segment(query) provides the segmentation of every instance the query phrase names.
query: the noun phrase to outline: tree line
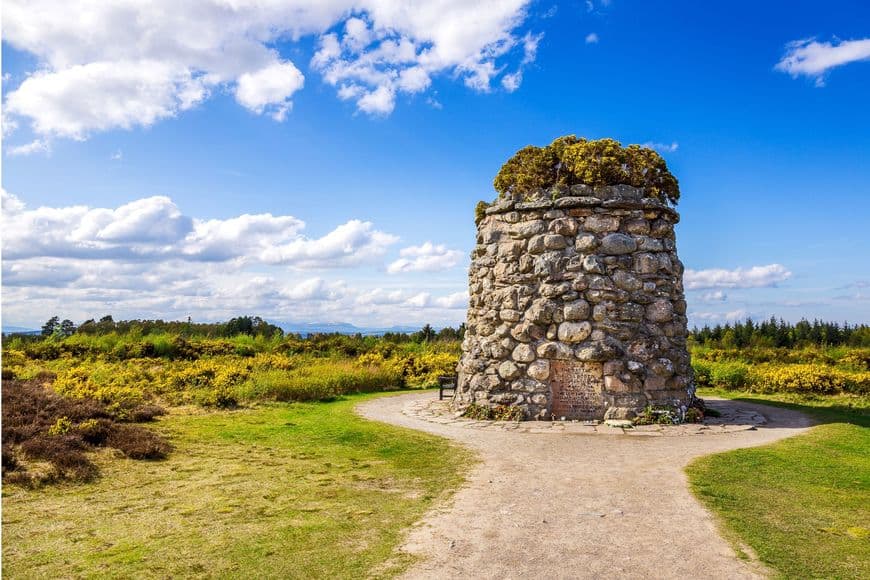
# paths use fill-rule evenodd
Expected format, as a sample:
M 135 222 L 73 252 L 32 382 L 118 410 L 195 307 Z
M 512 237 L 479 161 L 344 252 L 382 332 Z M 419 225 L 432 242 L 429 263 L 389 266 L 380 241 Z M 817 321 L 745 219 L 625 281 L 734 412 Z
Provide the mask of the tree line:
M 816 320 L 810 321 L 803 319 L 794 324 L 773 317 L 758 324 L 751 319 L 740 322 L 721 324 L 711 327 L 707 325 L 700 329 L 694 327 L 689 334 L 696 344 L 722 348 L 739 348 L 755 346 L 762 347 L 783 347 L 787 348 L 809 346 L 870 346 L 870 326 L 863 324 L 854 325 Z
M 258 316 L 243 316 L 233 318 L 225 322 L 207 323 L 193 323 L 189 317 L 187 321 L 142 320 L 139 319 L 115 321 L 110 314 L 97 320 L 89 319 L 77 326 L 68 319 L 60 320 L 59 316 L 53 316 L 41 328 L 41 336 L 46 337 L 66 337 L 76 334 L 81 334 L 94 336 L 112 333 L 127 334 L 134 332 L 143 335 L 165 333 L 193 337 L 219 338 L 232 337 L 242 334 L 270 338 L 274 336 L 282 337 L 284 333 L 282 329 L 267 322 Z
M 78 334 L 97 336 L 111 333 L 124 334 L 136 333 L 141 335 L 158 334 L 169 334 L 187 337 L 210 338 L 229 338 L 241 335 L 269 338 L 286 336 L 281 328 L 266 321 L 258 316 L 246 316 L 236 317 L 224 322 L 209 323 L 186 321 L 145 320 L 139 319 L 115 321 L 110 314 L 97 320 L 89 319 L 77 326 L 70 320 L 54 316 L 41 326 L 41 336 L 45 338 L 63 338 Z M 457 328 L 445 327 L 436 331 L 429 323 L 418 331 L 412 333 L 388 332 L 381 337 L 386 341 L 395 343 L 412 342 L 422 343 L 437 341 L 459 341 L 464 337 L 465 327 L 464 323 Z M 294 338 L 301 339 L 304 337 L 291 334 Z M 307 336 L 312 339 L 320 334 Z M 329 336 L 333 333 L 326 333 L 322 336 Z

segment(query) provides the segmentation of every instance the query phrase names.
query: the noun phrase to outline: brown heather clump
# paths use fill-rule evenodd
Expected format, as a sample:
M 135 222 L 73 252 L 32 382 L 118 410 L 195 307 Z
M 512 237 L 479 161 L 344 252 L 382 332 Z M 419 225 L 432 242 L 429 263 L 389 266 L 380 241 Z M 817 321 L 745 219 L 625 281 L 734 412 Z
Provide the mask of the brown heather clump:
M 119 423 L 103 404 L 91 399 L 74 399 L 58 395 L 40 381 L 4 380 L 2 386 L 2 475 L 5 482 L 33 486 L 65 480 L 82 482 L 91 480 L 98 475 L 98 470 L 86 453 L 98 447 L 109 447 L 120 450 L 124 455 L 133 459 L 162 459 L 172 450 L 170 444 L 153 431 L 139 426 Z M 163 413 L 162 409 L 153 405 L 136 408 L 129 416 L 139 421 L 148 420 Z
M 623 146 L 613 139 L 588 140 L 569 135 L 556 139 L 547 147 L 527 146 L 521 149 L 502 166 L 494 181 L 494 188 L 504 196 L 515 195 L 531 197 L 554 188 L 567 189 L 574 185 L 601 186 L 628 185 L 643 189 L 645 196 L 676 205 L 680 195 L 678 181 L 669 171 L 663 158 L 652 149 L 638 145 Z
M 124 455 L 132 459 L 163 459 L 172 448 L 159 435 L 145 428 L 133 425 L 116 425 L 113 429 L 109 431 L 105 445 L 122 451 Z

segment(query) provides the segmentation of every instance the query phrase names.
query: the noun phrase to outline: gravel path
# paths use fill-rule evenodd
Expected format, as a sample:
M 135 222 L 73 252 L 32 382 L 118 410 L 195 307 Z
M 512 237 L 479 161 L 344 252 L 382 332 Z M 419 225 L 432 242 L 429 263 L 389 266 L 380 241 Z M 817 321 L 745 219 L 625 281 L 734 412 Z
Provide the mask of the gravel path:
M 476 451 L 481 460 L 452 500 L 429 513 L 410 533 L 402 549 L 423 558 L 405 576 L 409 578 L 585 578 L 604 576 L 626 578 L 756 578 L 765 574 L 758 565 L 741 561 L 718 532 L 711 516 L 689 492 L 683 467 L 695 457 L 732 449 L 760 445 L 803 432 L 812 422 L 800 413 L 771 407 L 728 401 L 712 402 L 717 409 L 738 416 L 764 416 L 756 428 L 685 430 L 676 436 L 631 436 L 613 428 L 582 431 L 547 429 L 498 429 L 479 422 L 432 417 L 431 392 L 375 399 L 357 407 L 363 417 L 448 437 Z

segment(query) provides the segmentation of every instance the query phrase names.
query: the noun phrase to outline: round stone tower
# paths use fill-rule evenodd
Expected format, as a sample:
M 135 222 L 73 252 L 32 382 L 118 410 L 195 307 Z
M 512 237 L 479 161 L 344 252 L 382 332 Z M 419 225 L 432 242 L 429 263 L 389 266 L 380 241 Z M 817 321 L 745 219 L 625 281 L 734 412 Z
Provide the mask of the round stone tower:
M 644 190 L 624 185 L 594 187 L 574 185 L 560 197 L 549 193 L 529 202 L 501 199 L 487 209 L 478 224 L 477 242 L 469 273 L 470 301 L 454 402 L 459 409 L 471 404 L 520 406 L 527 418 L 596 420 L 631 418 L 648 406 L 662 406 L 680 412 L 694 399 L 693 378 L 687 346 L 687 320 L 682 279 L 683 267 L 676 254 L 674 227 L 680 215 L 666 203 L 644 195 Z

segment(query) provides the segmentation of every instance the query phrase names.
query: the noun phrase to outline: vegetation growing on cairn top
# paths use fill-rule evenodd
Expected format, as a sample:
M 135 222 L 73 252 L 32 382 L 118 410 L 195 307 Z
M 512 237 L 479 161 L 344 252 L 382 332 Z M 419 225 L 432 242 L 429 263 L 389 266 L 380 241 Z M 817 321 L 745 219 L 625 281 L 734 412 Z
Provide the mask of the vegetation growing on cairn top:
M 623 146 L 613 139 L 589 140 L 568 135 L 556 139 L 546 147 L 527 146 L 521 149 L 502 166 L 494 181 L 494 187 L 500 194 L 508 196 L 515 194 L 530 196 L 554 187 L 565 188 L 575 185 L 604 186 L 626 184 L 643 189 L 647 197 L 676 205 L 680 195 L 678 181 L 669 171 L 663 158 L 652 149 L 636 145 Z

